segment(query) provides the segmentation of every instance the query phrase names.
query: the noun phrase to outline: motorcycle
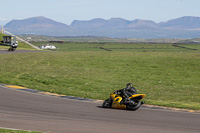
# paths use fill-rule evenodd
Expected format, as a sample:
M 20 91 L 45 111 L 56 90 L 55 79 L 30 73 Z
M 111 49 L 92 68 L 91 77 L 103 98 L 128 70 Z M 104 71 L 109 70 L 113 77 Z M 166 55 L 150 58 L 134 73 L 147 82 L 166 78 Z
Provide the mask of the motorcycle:
M 12 44 L 8 50 L 9 51 L 15 51 L 18 46 L 18 42 L 16 40 L 16 42 Z
M 134 111 L 140 108 L 141 105 L 145 103 L 144 101 L 139 101 L 142 99 L 146 97 L 146 95 L 144 94 L 135 94 L 129 97 L 130 99 L 128 103 L 124 101 L 124 99 L 120 94 L 120 93 L 116 91 L 110 94 L 110 98 L 109 98 L 103 102 L 102 107 L 106 108 L 110 108 L 123 109 L 132 110 Z

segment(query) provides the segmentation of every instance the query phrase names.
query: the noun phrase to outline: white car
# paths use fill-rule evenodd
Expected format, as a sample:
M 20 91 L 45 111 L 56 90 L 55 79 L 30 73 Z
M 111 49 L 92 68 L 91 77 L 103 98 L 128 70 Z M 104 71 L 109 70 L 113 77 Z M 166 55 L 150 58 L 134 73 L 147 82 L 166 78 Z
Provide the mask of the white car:
M 48 45 L 43 45 L 39 47 L 42 49 L 55 49 L 58 48 L 53 45 L 46 44 Z

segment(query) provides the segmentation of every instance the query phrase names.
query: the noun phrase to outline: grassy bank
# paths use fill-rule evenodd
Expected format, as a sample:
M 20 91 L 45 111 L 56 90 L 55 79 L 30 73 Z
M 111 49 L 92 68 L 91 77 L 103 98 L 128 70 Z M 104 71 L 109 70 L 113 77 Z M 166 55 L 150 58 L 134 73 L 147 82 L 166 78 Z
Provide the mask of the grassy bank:
M 148 96 L 145 99 L 147 104 L 151 104 L 174 107 L 193 109 L 200 109 L 200 81 L 199 83 L 200 75 L 200 53 L 182 53 L 152 52 L 101 52 L 103 51 L 91 52 L 58 52 L 36 53 L 31 53 L 0 55 L 0 71 L 1 75 L 0 79 L 0 83 L 18 85 L 39 90 L 68 95 L 78 96 L 87 98 L 100 99 L 106 99 L 111 91 L 125 87 L 126 83 L 132 82 L 138 91 L 140 93 L 144 93 Z
M 22 42 L 20 42 L 19 41 L 17 50 L 38 50 L 36 49 L 35 49 L 28 45 Z M 0 50 L 7 50 L 11 47 L 9 46 L 1 46 L 0 44 Z
M 28 45 L 24 43 L 19 41 L 18 43 L 18 47 L 17 50 L 37 50 Z M 10 46 L 4 46 L 0 45 L 0 50 L 3 49 L 9 49 Z M 0 41 L 4 40 L 3 39 L 3 36 L 8 36 L 5 34 L 0 33 Z M 1 43 L 0 42 L 0 44 L 1 44 Z
M 43 133 L 41 132 L 33 132 L 35 131 L 31 132 L 33 131 L 28 131 L 16 130 L 4 129 L 0 129 L 0 133 Z

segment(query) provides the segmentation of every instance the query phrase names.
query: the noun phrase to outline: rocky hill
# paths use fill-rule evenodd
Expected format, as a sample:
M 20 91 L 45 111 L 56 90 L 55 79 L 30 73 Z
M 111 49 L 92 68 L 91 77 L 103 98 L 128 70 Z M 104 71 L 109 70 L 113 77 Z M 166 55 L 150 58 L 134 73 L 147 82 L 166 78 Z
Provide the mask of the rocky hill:
M 170 20 L 166 22 L 156 23 L 150 20 L 142 20 L 138 19 L 134 20 L 128 20 L 120 18 L 112 18 L 108 20 L 103 19 L 99 18 L 94 19 L 85 21 L 75 20 L 69 25 L 64 24 L 44 17 L 38 17 L 30 18 L 22 20 L 13 20 L 5 25 L 5 29 L 15 34 L 32 34 L 37 35 L 60 36 L 103 36 L 115 38 L 143 38 L 147 39 L 158 38 L 195 38 L 200 37 L 200 17 L 185 16 L 180 18 Z

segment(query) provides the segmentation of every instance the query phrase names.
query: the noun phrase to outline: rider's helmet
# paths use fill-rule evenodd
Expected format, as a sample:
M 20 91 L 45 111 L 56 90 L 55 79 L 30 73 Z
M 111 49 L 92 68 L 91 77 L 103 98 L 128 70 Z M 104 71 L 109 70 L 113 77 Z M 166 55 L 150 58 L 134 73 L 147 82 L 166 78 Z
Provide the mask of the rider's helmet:
M 18 45 L 18 41 L 16 41 L 14 45 L 16 48 Z
M 137 94 L 137 90 L 132 86 L 132 83 L 128 83 L 126 86 L 126 88 L 127 88 L 132 92 L 135 94 Z
M 128 83 L 126 86 L 126 88 L 128 88 L 132 87 L 132 83 Z

